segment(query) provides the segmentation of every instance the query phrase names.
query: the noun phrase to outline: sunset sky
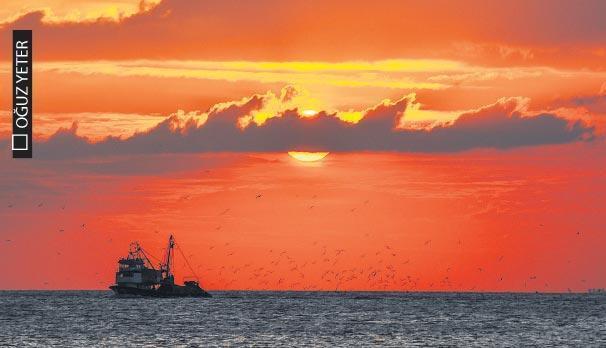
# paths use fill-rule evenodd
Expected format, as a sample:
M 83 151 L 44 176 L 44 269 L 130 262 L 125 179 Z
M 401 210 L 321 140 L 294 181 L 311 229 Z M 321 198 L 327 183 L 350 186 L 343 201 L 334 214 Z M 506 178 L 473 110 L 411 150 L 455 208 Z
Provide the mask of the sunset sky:
M 125 255 L 130 241 L 137 240 L 154 256 L 160 256 L 168 235 L 173 233 L 206 289 L 524 291 L 583 291 L 606 286 L 606 33 L 606 1 L 336 1 L 34 0 L 8 1 L 0 8 L 0 204 L 0 255 L 5 267 L 0 289 L 106 289 L 113 281 L 118 258 Z M 34 39 L 34 159 L 11 159 L 11 30 L 32 28 Z M 177 259 L 177 279 L 192 275 L 183 262 Z M 317 158 L 293 155 L 292 151 L 315 153 Z

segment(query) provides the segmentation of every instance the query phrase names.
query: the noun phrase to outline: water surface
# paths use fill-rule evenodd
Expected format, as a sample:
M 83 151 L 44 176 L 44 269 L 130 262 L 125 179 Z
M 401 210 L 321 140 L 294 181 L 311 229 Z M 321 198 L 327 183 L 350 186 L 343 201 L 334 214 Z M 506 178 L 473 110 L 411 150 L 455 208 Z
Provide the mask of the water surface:
M 585 346 L 606 346 L 606 295 L 594 294 L 511 294 L 453 293 L 273 292 L 215 292 L 212 299 L 174 299 L 118 298 L 104 291 L 0 291 L 0 345 L 19 346 L 35 345 L 50 346 L 236 346 L 248 345 L 341 346 L 481 346 L 562 345 Z

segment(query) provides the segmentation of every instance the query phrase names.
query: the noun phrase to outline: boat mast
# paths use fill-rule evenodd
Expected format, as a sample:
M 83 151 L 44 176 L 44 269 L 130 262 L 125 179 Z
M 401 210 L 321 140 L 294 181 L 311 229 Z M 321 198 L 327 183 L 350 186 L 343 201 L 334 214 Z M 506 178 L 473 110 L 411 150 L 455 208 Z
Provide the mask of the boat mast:
M 164 268 L 163 270 L 165 274 L 165 279 L 167 279 L 174 280 L 173 275 L 171 271 L 171 259 L 174 258 L 174 239 L 172 235 L 170 235 L 169 240 L 168 246 L 166 251 L 166 255 L 164 263 Z

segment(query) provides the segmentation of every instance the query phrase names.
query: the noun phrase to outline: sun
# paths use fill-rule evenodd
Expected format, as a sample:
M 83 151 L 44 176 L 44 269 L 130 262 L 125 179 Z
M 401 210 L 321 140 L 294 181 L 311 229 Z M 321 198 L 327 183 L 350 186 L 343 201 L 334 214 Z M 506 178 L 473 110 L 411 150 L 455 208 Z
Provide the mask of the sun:
M 318 114 L 319 113 L 315 110 L 311 109 L 307 109 L 303 111 L 302 114 L 305 117 L 312 117 Z
M 297 160 L 304 162 L 313 162 L 321 160 L 326 157 L 329 153 L 330 152 L 310 152 L 294 151 L 290 151 L 289 150 L 288 155 Z

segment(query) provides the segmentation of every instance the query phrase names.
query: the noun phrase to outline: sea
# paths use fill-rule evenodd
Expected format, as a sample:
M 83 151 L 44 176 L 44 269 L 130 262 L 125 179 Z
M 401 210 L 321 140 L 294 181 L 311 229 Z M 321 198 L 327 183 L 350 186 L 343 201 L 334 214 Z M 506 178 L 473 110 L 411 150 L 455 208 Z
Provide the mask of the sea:
M 383 292 L 213 292 L 213 298 L 160 299 L 156 298 L 118 298 L 108 291 L 0 291 L 0 346 L 85 347 L 236 347 L 258 346 L 299 347 L 414 347 L 418 346 L 461 347 L 505 347 L 538 346 L 606 347 L 606 294 L 484 293 L 405 293 Z

